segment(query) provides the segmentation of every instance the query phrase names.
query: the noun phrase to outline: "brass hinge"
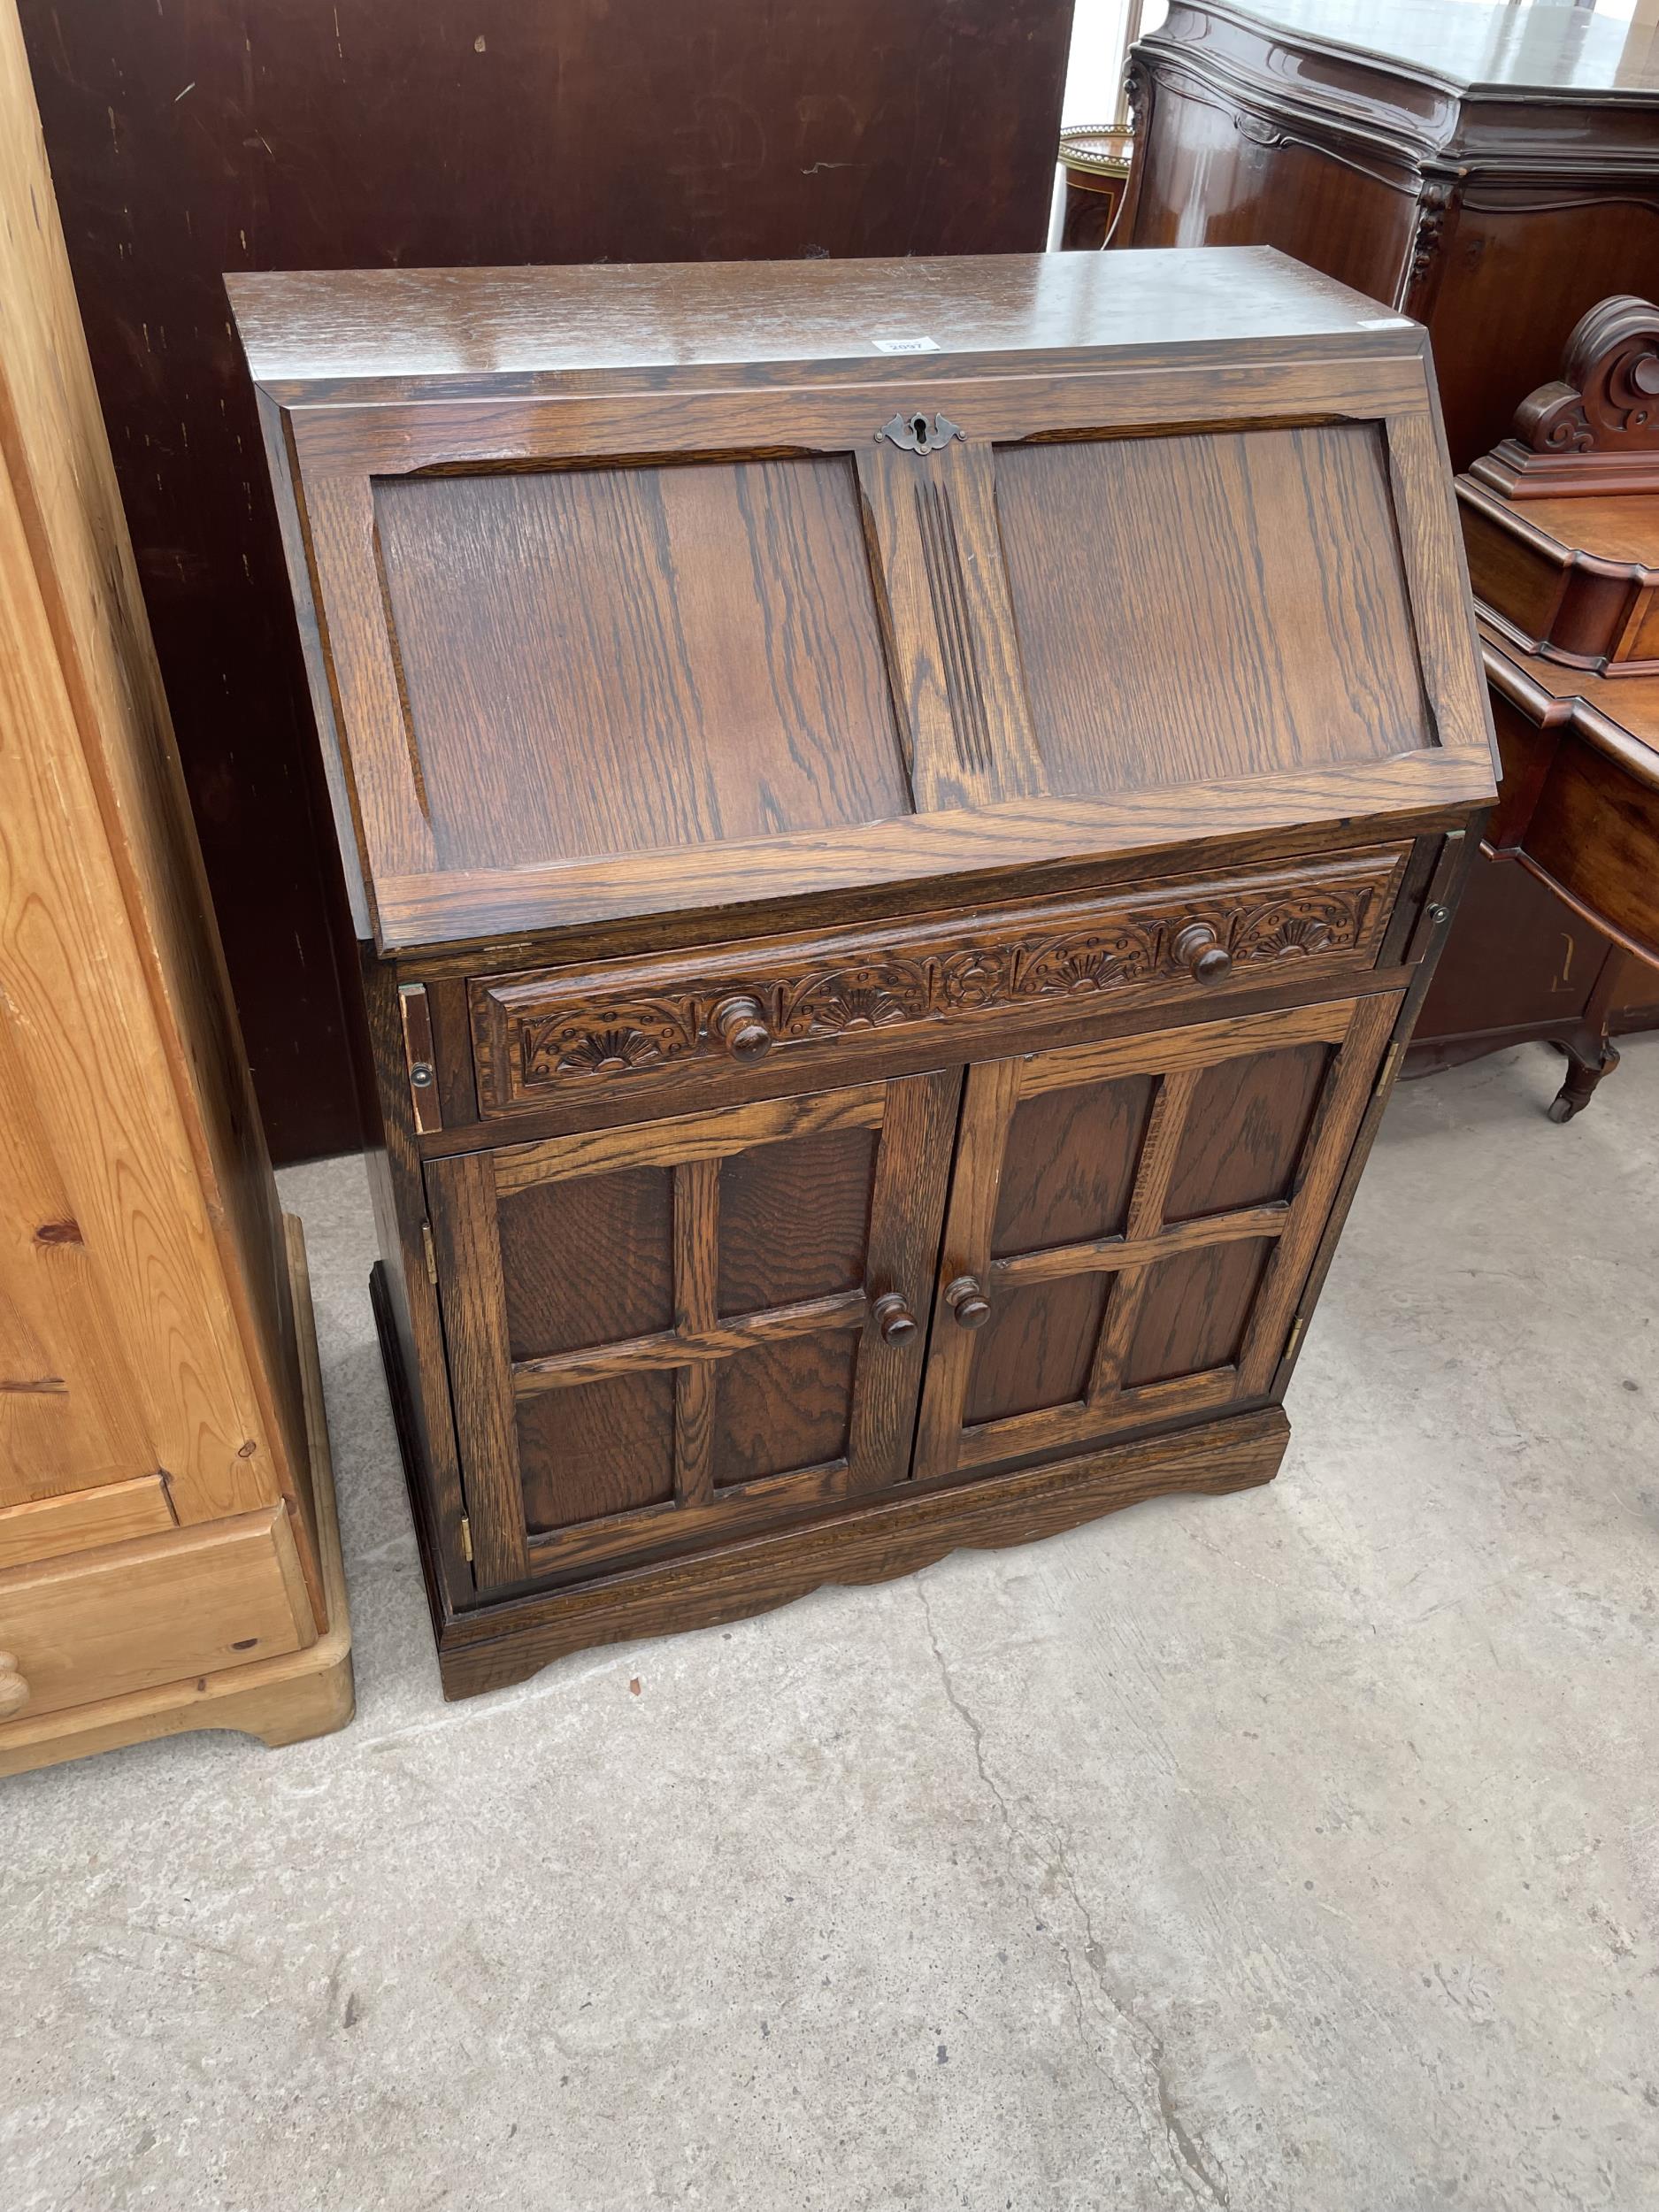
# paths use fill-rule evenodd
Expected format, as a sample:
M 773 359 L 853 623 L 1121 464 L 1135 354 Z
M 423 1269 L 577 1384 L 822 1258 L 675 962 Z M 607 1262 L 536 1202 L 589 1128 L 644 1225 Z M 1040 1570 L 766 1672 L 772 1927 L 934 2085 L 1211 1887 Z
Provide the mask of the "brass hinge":
M 423 1221 L 421 1225 L 421 1233 L 426 1274 L 430 1284 L 435 1287 L 439 1280 L 434 1242 L 430 1223 Z
M 1297 1317 L 1286 1343 L 1282 1358 L 1286 1362 L 1294 1357 L 1307 1325 L 1307 1315 L 1302 1315 Z
M 462 1516 L 459 1523 L 460 1542 L 464 1558 L 470 1563 L 473 1559 L 473 1547 L 469 1517 Z
M 1384 1059 L 1376 1087 L 1376 1094 L 1380 1094 L 1387 1089 L 1394 1078 L 1399 1064 L 1408 1047 L 1408 1040 L 1396 1039 L 1391 1045 Z

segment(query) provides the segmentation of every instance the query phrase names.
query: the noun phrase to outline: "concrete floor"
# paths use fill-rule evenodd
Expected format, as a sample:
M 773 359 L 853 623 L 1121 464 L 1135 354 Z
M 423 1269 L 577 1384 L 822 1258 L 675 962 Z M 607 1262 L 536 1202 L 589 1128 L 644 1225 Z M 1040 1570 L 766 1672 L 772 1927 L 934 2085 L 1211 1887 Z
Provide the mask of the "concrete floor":
M 511 1692 L 442 1705 L 365 1294 L 370 1228 L 355 1162 L 286 1176 L 310 1235 L 357 1626 L 361 1715 L 343 1736 L 278 1753 L 227 1735 L 187 1738 L 0 1785 L 0 2201 L 8 2212 L 634 2212 L 662 2203 L 747 2212 L 1226 2207 L 1237 2212 L 1659 2206 L 1659 1040 L 1637 1041 L 1589 1114 L 1564 1130 L 1542 1118 L 1560 1064 L 1536 1047 L 1402 1090 L 1393 1106 L 1290 1400 L 1296 1439 L 1275 1486 L 1222 1501 L 1160 1502 L 1033 1548 L 956 1557 L 906 1583 L 818 1596 L 752 1624 L 577 1656 Z

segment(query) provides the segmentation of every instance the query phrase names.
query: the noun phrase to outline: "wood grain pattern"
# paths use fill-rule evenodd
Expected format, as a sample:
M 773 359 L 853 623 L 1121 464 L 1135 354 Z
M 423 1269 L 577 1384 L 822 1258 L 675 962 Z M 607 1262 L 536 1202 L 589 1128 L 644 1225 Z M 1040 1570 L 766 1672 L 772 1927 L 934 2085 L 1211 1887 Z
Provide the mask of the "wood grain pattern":
M 1317 1247 L 1402 1002 L 1402 995 L 1389 993 L 1359 1002 L 1328 1079 L 1298 1168 L 1291 1219 L 1272 1250 L 1260 1294 L 1252 1310 L 1239 1363 L 1242 1388 L 1251 1395 L 1267 1387 L 1277 1367 L 1304 1279 Z
M 1010 1468 L 1158 1428 L 1164 1456 L 1219 1413 L 1262 1440 L 1279 1363 L 1374 1088 L 1381 1041 L 1436 933 L 1433 846 L 1494 795 L 1466 611 L 1421 333 L 1333 296 L 1286 326 L 1277 265 L 1148 260 L 1087 278 L 1023 267 L 904 272 L 951 342 L 896 360 L 853 319 L 900 290 L 896 272 L 617 273 L 613 316 L 588 274 L 240 286 L 300 595 L 329 673 L 380 951 L 399 982 L 427 986 L 445 1128 L 407 1137 L 406 1179 L 473 1178 L 479 1231 L 439 1235 L 453 1383 L 472 1520 L 505 1517 L 512 1534 L 464 1580 L 446 1550 L 444 1480 L 419 1475 L 441 1639 L 457 1654 L 510 1635 L 522 1657 L 554 1620 L 602 1622 L 608 1580 L 657 1574 L 695 1610 L 738 1553 L 767 1542 L 766 1587 L 785 1593 L 821 1540 L 856 1555 L 863 1509 L 939 1495 L 941 1525 L 970 1525 L 966 1488 L 1018 1510 Z M 311 319 L 331 293 L 356 336 L 296 357 L 262 316 L 280 295 Z M 849 702 L 887 750 L 858 749 L 819 812 L 798 791 L 830 776 Z M 479 308 L 463 361 L 409 320 L 418 298 L 430 324 Z M 1194 313 L 1223 277 L 1263 293 Z M 829 611 L 803 603 L 819 565 Z
M 510 865 L 831 827 L 910 811 L 863 542 L 856 485 L 849 462 L 825 459 L 377 481 L 373 506 L 411 735 L 441 868 Z
M 716 1326 L 720 1310 L 721 1212 L 721 1164 L 703 1159 L 680 1164 L 674 1171 L 673 1331 L 680 1339 L 694 1337 Z M 693 1362 L 677 1371 L 673 1459 L 675 1493 L 680 1502 L 707 1503 L 712 1494 L 715 1448 L 713 1431 L 715 1378 L 705 1363 Z
M 987 1275 L 1012 1118 L 1022 1093 L 1022 1064 L 1013 1059 L 980 1063 L 968 1070 L 945 1222 L 914 1458 L 918 1476 L 925 1479 L 951 1467 L 972 1369 L 973 1337 L 957 1324 L 945 1294 L 952 1282 L 965 1274 L 983 1282 Z
M 819 1059 L 837 1041 L 923 1024 L 972 1033 L 1061 1000 L 1091 994 L 1124 1007 L 1250 988 L 1270 970 L 1307 964 L 1361 967 L 1374 957 L 1390 918 L 1408 848 L 1394 845 L 1301 866 L 1132 889 L 1102 900 L 1030 901 L 992 913 L 746 944 L 590 968 L 476 978 L 468 986 L 480 1098 L 492 1114 L 528 1107 L 557 1092 L 621 1081 L 637 1087 L 701 1063 L 729 1063 L 716 1012 L 736 997 L 750 1002 L 770 1038 L 769 1061 Z M 1230 958 L 1232 971 L 1221 984 L 1199 980 L 1175 949 L 1182 931 L 1202 921 Z
M 209 1525 L 176 1531 L 0 1573 L 0 1646 L 14 1655 L 29 1694 L 20 1711 L 33 1717 L 238 1664 L 240 1659 L 288 1653 L 315 1640 L 288 1509 L 280 1504 Z
M 1002 1263 L 995 1256 L 1025 1254 L 1094 1239 L 1122 1238 L 1137 1167 L 1158 1086 L 1155 1076 L 1141 1073 L 1103 1083 L 1081 1083 L 1021 1098 L 1013 1115 L 990 1243 L 994 1271 Z
M 997 456 L 997 503 L 1033 715 L 1050 792 L 1078 796 L 1394 756 L 1433 741 L 1415 657 L 1380 436 L 1369 426 L 1326 426 L 1002 449 Z M 1169 654 L 1165 625 L 1173 604 L 1207 644 L 1191 658 Z M 1086 541 L 1092 552 L 1063 595 L 1053 591 L 1054 573 Z
M 565 1652 L 635 1636 L 737 1619 L 779 1605 L 827 1583 L 871 1583 L 909 1573 L 962 1547 L 995 1548 L 1047 1536 L 1154 1495 L 1183 1490 L 1219 1494 L 1271 1480 L 1280 1463 L 1290 1429 L 1282 1411 L 1275 1409 L 1147 1443 L 1125 1445 L 957 1488 L 914 1491 L 859 1504 L 804 1529 L 757 1535 L 710 1554 L 604 1576 L 584 1587 L 518 1600 L 479 1620 L 445 1624 L 440 1650 L 445 1694 L 457 1699 L 520 1680 Z
M 716 1434 L 713 1460 L 722 1490 L 848 1459 L 856 1369 L 863 1350 L 857 1335 L 837 1333 L 769 1340 L 721 1367 L 716 1385 Z
M 664 1165 L 641 1165 L 526 1185 L 497 1197 L 497 1218 L 509 1353 L 515 1363 L 537 1355 L 566 1353 L 593 1344 L 672 1331 L 675 1323 L 678 1208 L 675 1182 L 683 1171 Z M 604 1255 L 603 1266 L 591 1264 L 595 1254 Z
M 9 304 L 0 329 L 0 1508 L 67 1495 L 97 1485 L 165 1484 L 172 1519 L 204 1533 L 218 1520 L 279 1512 L 280 1586 L 296 1606 L 290 1637 L 311 1641 L 325 1615 L 295 1320 L 282 1230 L 86 349 L 15 13 L 0 11 L 0 283 Z M 119 1663 L 123 1583 L 109 1583 L 111 1614 L 85 1651 Z M 88 1662 L 73 1672 L 78 1696 L 113 1694 Z M 215 1568 L 203 1551 L 204 1602 L 211 1604 Z M 147 1599 L 133 1586 L 134 1636 Z
M 1307 1009 L 1207 1025 L 1209 1048 L 1156 1035 L 1116 1048 L 1111 1073 L 1159 1077 L 1123 1215 L 1125 1233 L 1065 1242 L 1051 1236 L 1051 1217 L 1024 1191 L 1019 1210 L 1034 1243 L 990 1258 L 978 1228 L 1013 1146 L 1018 1095 L 1051 1099 L 1076 1082 L 1098 1083 L 1100 1047 L 1008 1062 L 994 1092 L 982 1068 L 970 1072 L 968 1115 L 981 1088 L 980 1131 L 964 1118 L 941 1264 L 940 1305 L 918 1434 L 918 1470 L 932 1476 L 1075 1446 L 1171 1412 L 1201 1412 L 1264 1394 L 1262 1362 L 1270 1340 L 1282 1348 L 1293 1306 L 1348 1152 L 1399 995 L 1380 995 L 1320 1010 L 1325 1038 L 1307 1040 Z M 1054 1221 L 1063 1221 L 1094 1146 L 1092 1118 L 1082 1114 L 1054 1128 L 1062 1143 L 1027 1174 L 1055 1193 Z M 958 1272 L 974 1275 L 991 1302 L 989 1325 L 975 1334 L 952 1325 L 942 1287 Z M 1105 1122 L 1103 1138 L 1121 1178 L 1122 1138 Z M 1331 1064 L 1329 1039 L 1348 1040 Z
M 602 1375 L 572 1390 L 519 1402 L 516 1409 L 513 1460 L 518 1494 L 500 1509 L 511 1513 L 527 1538 L 524 1564 L 511 1575 L 480 1557 L 480 1583 L 523 1578 L 530 1570 L 529 1542 L 567 1526 L 670 1504 L 676 1495 L 679 1422 L 676 1379 L 671 1370 Z M 494 1502 L 473 1512 L 473 1527 L 496 1517 Z
M 488 1155 L 474 1154 L 433 1164 L 426 1177 L 457 1427 L 462 1441 L 465 1487 L 476 1573 L 480 1583 L 519 1580 L 526 1570 L 525 1502 L 519 1471 L 505 1288 L 497 1219 L 497 1180 Z
M 695 1159 L 718 1159 L 752 1146 L 846 1129 L 864 1129 L 879 1125 L 886 1109 L 886 1087 L 871 1083 L 831 1092 L 762 1102 L 740 1109 L 683 1117 L 625 1129 L 588 1132 L 505 1148 L 488 1156 L 497 1193 L 502 1196 L 551 1180 L 590 1174 L 614 1163 L 631 1166 L 674 1165 Z
M 1517 396 L 1556 374 L 1563 342 L 1584 311 L 1610 294 L 1650 289 L 1659 231 L 1652 143 L 1658 98 L 1649 48 L 1613 22 L 1574 23 L 1571 12 L 1537 12 L 1520 38 L 1502 13 L 1345 4 L 1258 13 L 1220 0 L 1186 0 L 1137 47 L 1133 75 L 1141 117 L 1129 207 L 1115 234 L 1121 244 L 1271 246 L 1428 324 L 1455 467 L 1463 468 L 1502 437 Z
M 1033 739 L 999 541 L 991 449 L 956 441 L 933 455 L 910 456 L 883 442 L 864 448 L 857 457 L 890 665 L 895 672 L 916 810 L 925 814 L 1042 793 L 1047 787 Z
M 750 1314 L 733 1315 L 695 1330 L 690 1327 L 515 1361 L 511 1368 L 512 1390 L 518 1399 L 534 1397 L 546 1391 L 570 1388 L 617 1373 L 653 1371 L 724 1361 L 733 1354 L 803 1335 L 820 1336 L 827 1330 L 861 1329 L 867 1319 L 869 1302 L 861 1290 L 792 1302 Z
M 293 574 L 324 640 L 332 685 L 318 712 L 339 725 L 381 950 L 559 918 L 542 895 L 612 895 L 637 912 L 657 880 L 695 910 L 736 860 L 751 899 L 766 860 L 797 875 L 803 837 L 869 862 L 886 835 L 930 869 L 950 818 L 1340 763 L 1357 768 L 1434 743 L 1412 656 L 1380 432 L 1363 419 L 1230 434 L 1239 419 L 1424 416 L 1430 403 L 1417 340 L 1340 327 L 1295 348 L 1264 304 L 1263 328 L 1221 355 L 1096 321 L 1091 300 L 1057 346 L 1034 302 L 1019 345 L 993 311 L 1002 349 L 853 363 L 817 328 L 792 367 L 667 368 L 629 358 L 619 332 L 606 365 L 542 377 L 529 349 L 509 380 L 432 382 L 398 343 L 348 378 L 272 377 L 257 335 L 259 286 L 241 286 L 256 372 L 274 410 L 273 472 L 308 559 Z M 1113 487 L 1125 581 L 1164 604 L 1209 580 L 1194 616 L 1224 652 L 1241 638 L 1253 737 L 1235 714 L 1179 733 L 1184 688 L 1165 632 L 1125 611 L 1133 692 L 1117 726 L 1045 730 L 1027 703 L 1052 605 L 1046 581 L 1088 533 L 1099 472 L 1160 479 L 1143 501 Z M 880 434 L 910 406 L 962 429 L 938 451 L 905 453 Z M 1014 500 L 1017 485 L 1053 472 L 1080 511 Z M 1180 328 L 1181 278 L 1149 263 L 1136 275 L 1169 292 L 1171 331 Z M 872 601 L 849 458 L 856 457 L 876 582 Z M 899 706 L 916 805 L 901 773 L 887 687 Z M 966 303 L 963 271 L 940 273 L 937 304 Z M 1314 710 L 1325 663 L 1346 717 Z M 1263 590 L 1296 609 L 1288 627 L 1262 621 Z M 1003 565 L 1022 548 L 1031 588 L 1011 595 Z M 1425 534 L 1455 564 L 1442 502 Z M 1261 703 L 1276 686 L 1296 710 L 1275 722 Z M 559 280 L 549 280 L 540 304 L 560 319 Z
M 826 837 L 806 833 L 641 856 L 629 862 L 625 882 L 611 863 L 384 878 L 379 886 L 377 941 L 382 952 L 410 951 L 629 917 L 676 915 L 934 878 L 946 898 L 962 895 L 952 880 L 1055 862 L 1086 864 L 1133 857 L 1144 873 L 1167 872 L 1196 846 L 1263 832 L 1302 833 L 1325 827 L 1335 845 L 1350 844 L 1361 823 L 1386 835 L 1391 817 L 1446 812 L 1448 819 L 1494 800 L 1492 754 L 1486 744 L 1426 749 L 1374 762 L 1347 762 L 1156 791 L 1123 790 L 1109 800 L 1025 800 L 863 826 Z
M 176 1525 L 160 1476 L 150 1476 L 109 1484 L 102 1487 L 47 1497 L 0 1509 L 0 1569 L 117 1543 L 127 1539 L 163 1532 Z
M 1144 1072 L 1150 1064 L 1166 1077 L 1178 1071 L 1200 1069 L 1263 1048 L 1270 1040 L 1276 1049 L 1319 1041 L 1336 1042 L 1347 1034 L 1353 1018 L 1354 1001 L 1316 1002 L 1269 1016 L 1253 1015 L 1195 1025 L 1157 1037 L 1141 1034 L 1087 1043 L 1034 1056 L 1025 1063 L 1020 1079 L 1021 1097 L 1032 1097 L 1053 1087 Z
M 429 1190 L 476 1570 L 483 1590 L 629 1551 L 640 1554 L 719 1530 L 729 1501 L 739 1522 L 771 1500 L 779 1510 L 904 1478 L 925 1344 L 919 1328 L 888 1342 L 871 1320 L 876 1300 L 896 1291 L 914 1313 L 925 1313 L 954 1131 L 957 1077 L 943 1072 L 864 1087 L 840 1114 L 803 1099 L 620 1130 L 585 1170 L 556 1145 L 520 1148 L 535 1156 L 503 1168 L 503 1156 L 478 1153 L 432 1163 Z M 616 1333 L 618 1317 L 657 1309 L 667 1300 L 664 1324 L 643 1334 Z
M 863 1286 L 872 1231 L 872 1203 L 879 1148 L 892 1140 L 892 1103 L 884 1110 L 882 1133 L 859 1128 L 828 1131 L 794 1139 L 784 1145 L 763 1144 L 727 1156 L 718 1166 L 720 1209 L 714 1254 L 716 1310 L 720 1314 L 741 1313 L 852 1290 Z
M 1317 1042 L 1221 1061 L 1200 1072 L 1187 1104 L 1183 1144 L 1163 1202 L 1163 1225 L 1202 1225 L 1233 1212 L 1285 1202 L 1331 1059 L 1329 1046 Z
M 1143 1246 L 1158 1237 L 1164 1224 L 1166 1194 L 1184 1144 L 1187 1118 L 1203 1069 L 1171 1067 L 1166 1068 L 1157 1078 L 1152 1112 L 1136 1165 L 1125 1222 L 1126 1236 Z M 1132 1263 L 1115 1272 L 1087 1383 L 1087 1402 L 1094 1407 L 1122 1390 L 1125 1365 L 1138 1327 L 1149 1282 L 1146 1267 Z
M 1105 1237 L 1013 1253 L 990 1262 L 992 1285 L 1031 1283 L 1086 1271 L 1118 1272 L 1197 1248 L 1241 1239 L 1271 1238 L 1281 1232 L 1289 1210 L 1282 1201 L 1171 1224 L 1154 1233 L 1139 1238 Z
M 241 23 L 215 0 L 73 0 L 58 9 L 26 0 L 21 9 L 99 380 L 233 960 L 267 1124 L 284 1158 L 351 1149 L 359 1138 L 331 945 L 331 855 L 311 782 L 305 674 L 282 611 L 282 550 L 265 499 L 257 424 L 223 303 L 227 266 L 363 271 L 471 263 L 513 288 L 526 260 L 605 264 L 590 292 L 618 304 L 629 258 L 693 264 L 806 255 L 1002 255 L 1041 246 L 1068 22 L 1062 0 L 926 0 L 897 17 L 879 0 L 811 4 L 757 35 L 749 0 L 710 0 L 694 19 L 670 19 L 648 0 L 554 0 L 532 10 L 357 4 L 335 32 L 330 0 L 293 0 Z M 450 365 L 488 340 L 464 312 Z M 560 339 L 580 351 L 576 321 L 564 320 Z
M 235 1729 L 258 1737 L 270 1746 L 286 1745 L 343 1728 L 353 1717 L 354 1689 L 349 1606 L 341 1550 L 319 1363 L 303 1231 L 297 1217 L 284 1217 L 285 1257 L 301 1355 L 301 1373 L 319 1553 L 324 1572 L 327 1628 L 296 1648 L 272 1654 L 233 1648 L 231 1663 L 142 1689 L 122 1690 L 45 1714 L 24 1710 L 0 1726 L 0 1778 L 198 1728 Z M 280 1577 L 293 1594 L 295 1559 Z

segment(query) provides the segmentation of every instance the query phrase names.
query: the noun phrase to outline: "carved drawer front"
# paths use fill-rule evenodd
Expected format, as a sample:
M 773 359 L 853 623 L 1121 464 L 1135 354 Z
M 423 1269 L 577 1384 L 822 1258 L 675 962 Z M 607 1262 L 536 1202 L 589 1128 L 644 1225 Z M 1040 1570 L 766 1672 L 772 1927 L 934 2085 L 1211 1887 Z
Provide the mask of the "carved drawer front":
M 969 1052 L 975 1033 L 1071 1001 L 1097 1000 L 1103 1009 L 1252 988 L 1315 964 L 1335 975 L 1374 965 L 1409 847 L 1391 846 L 1278 870 L 1188 883 L 1163 882 L 1102 897 L 1024 902 L 976 914 L 702 949 L 688 954 L 477 979 L 469 987 L 480 1110 L 498 1116 L 618 1081 L 641 1086 L 703 1063 L 739 1065 L 784 1054 L 808 1065 L 847 1035 L 948 1026 Z

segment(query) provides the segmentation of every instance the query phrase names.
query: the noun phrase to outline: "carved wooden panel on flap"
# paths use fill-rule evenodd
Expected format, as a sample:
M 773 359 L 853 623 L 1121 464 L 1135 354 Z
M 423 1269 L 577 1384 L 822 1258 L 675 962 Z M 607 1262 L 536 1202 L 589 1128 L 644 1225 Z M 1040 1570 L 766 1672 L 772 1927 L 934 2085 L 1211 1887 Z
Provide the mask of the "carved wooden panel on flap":
M 707 949 L 694 955 L 474 980 L 470 988 L 480 1104 L 486 1115 L 512 1111 L 588 1082 L 669 1073 L 699 1060 L 744 1062 L 771 1053 L 803 1056 L 861 1033 L 939 1023 L 970 1050 L 976 1034 L 1059 1000 L 1098 997 L 1115 1007 L 1261 983 L 1265 971 L 1317 962 L 1337 970 L 1372 964 L 1393 907 L 1408 848 L 1396 846 L 1211 883 L 1156 886 L 1105 900 L 1030 902 L 985 916 Z
M 908 1465 L 959 1077 L 928 1075 L 431 1163 L 427 1182 L 479 1582 L 485 1587 L 742 1528 L 786 1509 L 902 1479 Z
M 1326 1211 L 1371 1092 L 1400 997 L 1388 994 L 976 1065 L 969 1069 L 915 1462 L 918 1478 L 1002 1465 L 1043 1451 L 1080 1448 L 1128 1428 L 1259 1397 L 1270 1386 Z

